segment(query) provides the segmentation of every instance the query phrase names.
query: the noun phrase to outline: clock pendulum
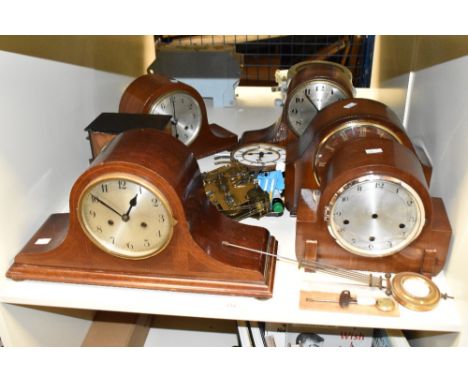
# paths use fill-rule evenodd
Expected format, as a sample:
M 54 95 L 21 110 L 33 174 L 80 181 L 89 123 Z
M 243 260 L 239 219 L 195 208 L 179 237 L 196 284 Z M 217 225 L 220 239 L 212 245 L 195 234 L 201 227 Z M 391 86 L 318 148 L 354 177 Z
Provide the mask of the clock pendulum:
M 391 297 L 401 305 L 410 310 L 419 311 L 429 311 L 435 308 L 441 299 L 453 299 L 446 293 L 441 293 L 438 287 L 430 278 L 415 272 L 402 272 L 394 274 L 387 273 L 383 276 L 341 268 L 333 265 L 323 263 L 309 259 L 304 259 L 296 260 L 286 257 L 280 256 L 274 253 L 270 253 L 225 241 L 222 242 L 225 247 L 249 251 L 260 254 L 266 257 L 271 257 L 283 262 L 297 265 L 305 268 L 310 271 L 319 272 L 349 280 L 365 285 L 369 287 L 384 290 L 386 295 Z M 376 308 L 384 312 L 389 312 L 393 310 L 395 305 L 394 301 L 388 298 L 379 298 L 375 300 Z M 317 301 L 320 302 L 334 302 L 339 303 L 341 307 L 345 307 L 353 302 L 349 291 L 345 290 L 340 295 L 340 301 Z

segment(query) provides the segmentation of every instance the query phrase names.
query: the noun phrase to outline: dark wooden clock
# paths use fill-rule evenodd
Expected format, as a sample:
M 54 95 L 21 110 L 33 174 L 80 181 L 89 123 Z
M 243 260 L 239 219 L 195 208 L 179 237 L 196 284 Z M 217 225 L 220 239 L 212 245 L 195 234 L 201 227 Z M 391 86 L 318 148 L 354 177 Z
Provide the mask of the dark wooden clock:
M 451 234 L 451 229 L 442 200 L 429 195 L 427 180 L 422 165 L 412 149 L 394 139 L 373 136 L 350 140 L 336 149 L 329 158 L 325 169 L 321 170 L 319 177 L 320 183 L 318 189 L 301 188 L 297 216 L 296 239 L 296 254 L 299 260 L 313 260 L 342 268 L 383 272 L 416 272 L 428 275 L 435 275 L 442 269 L 447 255 Z
M 353 98 L 353 99 L 337 101 L 320 111 L 298 141 L 292 142 L 287 146 L 287 160 L 285 176 L 286 180 L 285 198 L 287 207 L 294 216 L 296 211 L 300 190 L 302 188 L 318 189 L 326 176 L 327 167 L 332 157 L 339 149 L 355 140 L 365 138 L 378 138 L 392 140 L 408 148 L 417 156 L 417 152 L 395 113 L 383 103 L 369 99 Z M 428 159 L 420 155 L 418 158 L 421 163 L 428 185 L 430 182 L 432 169 Z
M 76 181 L 70 194 L 70 213 L 52 215 L 17 256 L 6 276 L 16 280 L 26 279 L 166 290 L 239 295 L 267 298 L 272 295 L 275 266 L 275 258 L 223 246 L 222 241 L 228 241 L 269 253 L 276 253 L 277 243 L 265 228 L 248 226 L 231 220 L 216 210 L 207 199 L 196 160 L 188 148 L 170 135 L 151 129 L 133 129 L 120 134 L 100 153 L 91 166 Z
M 193 87 L 181 82 L 156 73 L 139 76 L 125 90 L 120 101 L 119 112 L 124 113 L 160 114 L 171 116 L 172 128 L 172 135 L 189 147 L 198 159 L 234 147 L 237 143 L 237 135 L 216 124 L 209 124 L 205 104 L 202 97 Z
M 304 133 L 310 123 L 321 109 L 339 100 L 352 98 L 355 92 L 352 82 L 352 74 L 346 67 L 332 62 L 320 61 L 305 61 L 292 66 L 288 71 L 288 77 L 289 82 L 285 103 L 282 114 L 278 121 L 273 125 L 264 129 L 249 131 L 243 134 L 240 140 L 240 144 L 262 142 L 268 142 L 283 145 L 296 140 Z

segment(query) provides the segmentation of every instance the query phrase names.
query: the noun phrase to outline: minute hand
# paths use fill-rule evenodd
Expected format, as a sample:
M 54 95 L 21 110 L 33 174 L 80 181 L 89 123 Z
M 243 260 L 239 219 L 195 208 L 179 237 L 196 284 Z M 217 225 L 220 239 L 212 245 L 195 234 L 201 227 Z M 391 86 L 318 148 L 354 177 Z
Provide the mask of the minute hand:
M 312 100 L 307 92 L 305 90 L 304 94 L 306 98 L 313 106 L 318 113 L 318 109 L 317 107 Z
M 122 214 L 121 214 L 118 212 L 113 208 L 97 197 L 91 194 L 92 198 L 93 198 L 101 204 L 105 206 L 105 207 L 109 209 L 118 215 L 122 218 L 123 218 Z

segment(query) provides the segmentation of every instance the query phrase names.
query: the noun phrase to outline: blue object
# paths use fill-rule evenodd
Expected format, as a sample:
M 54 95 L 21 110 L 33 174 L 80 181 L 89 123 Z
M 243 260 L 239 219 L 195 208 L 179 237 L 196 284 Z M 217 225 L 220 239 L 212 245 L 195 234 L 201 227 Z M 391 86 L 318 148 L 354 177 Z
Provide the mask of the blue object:
M 257 176 L 257 180 L 258 184 L 261 189 L 269 194 L 271 200 L 276 197 L 280 197 L 281 194 L 285 187 L 285 184 L 283 174 L 281 171 L 271 171 L 269 172 L 262 172 Z

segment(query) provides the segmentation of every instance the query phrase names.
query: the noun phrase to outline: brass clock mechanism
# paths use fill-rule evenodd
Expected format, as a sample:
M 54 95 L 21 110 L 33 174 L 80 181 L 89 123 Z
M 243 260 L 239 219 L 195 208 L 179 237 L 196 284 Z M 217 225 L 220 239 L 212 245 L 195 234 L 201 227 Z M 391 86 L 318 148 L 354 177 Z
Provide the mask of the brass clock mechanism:
M 256 174 L 250 171 L 247 167 L 240 164 L 233 164 L 227 165 L 203 174 L 203 180 L 206 193 L 210 201 L 217 209 L 233 219 L 240 220 L 249 217 L 259 218 L 270 213 L 270 199 L 268 193 L 261 189 L 257 183 Z

